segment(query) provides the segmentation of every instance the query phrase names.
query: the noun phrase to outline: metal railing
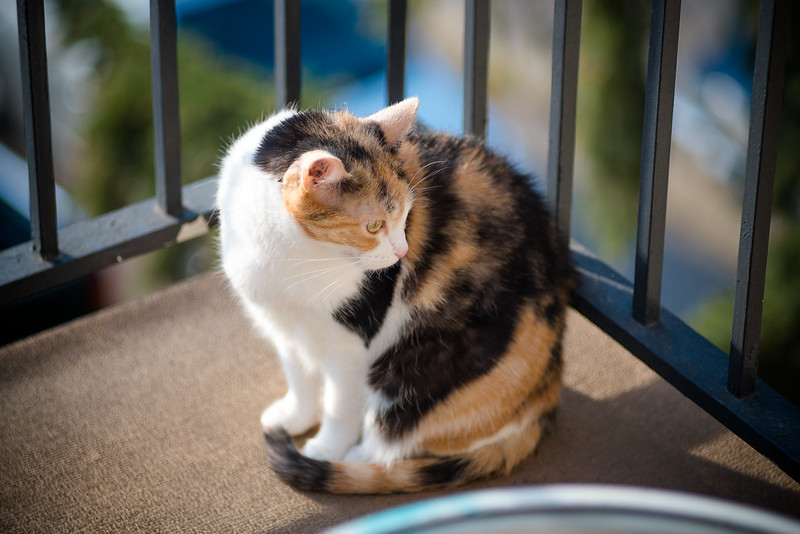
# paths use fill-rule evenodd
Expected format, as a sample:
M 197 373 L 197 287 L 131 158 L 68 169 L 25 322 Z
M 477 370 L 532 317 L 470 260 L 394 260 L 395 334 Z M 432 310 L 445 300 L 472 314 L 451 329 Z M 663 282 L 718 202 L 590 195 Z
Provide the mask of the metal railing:
M 176 44 L 176 19 L 174 1 L 151 1 L 151 23 L 152 71 L 156 197 L 58 230 L 56 226 L 55 184 L 51 146 L 48 83 L 43 0 L 17 0 L 28 170 L 30 183 L 31 241 L 0 251 L 0 306 L 14 302 L 136 255 L 206 234 L 213 211 L 215 180 L 211 178 L 181 187 Z
M 725 354 L 660 305 L 670 145 L 680 10 L 680 0 L 653 0 L 652 6 L 645 103 L 635 277 L 632 283 L 577 246 L 572 251 L 583 280 L 575 293 L 574 307 L 673 385 L 795 479 L 800 481 L 800 409 L 755 377 L 774 177 L 781 93 L 790 19 L 788 0 L 761 0 L 738 268 L 730 355 Z M 18 0 L 27 149 L 31 191 L 31 241 L 0 252 L 0 307 L 129 257 L 204 234 L 213 223 L 214 177 L 181 187 L 176 42 L 177 33 L 174 0 L 150 0 L 156 197 L 57 231 L 45 46 L 43 0 Z M 560 228 L 569 237 L 575 139 L 576 102 L 582 1 L 555 0 L 551 108 L 547 179 L 548 197 Z M 487 90 L 490 5 L 488 0 L 466 0 L 464 61 L 464 133 L 484 137 L 487 123 Z M 275 0 L 275 69 L 277 108 L 300 100 L 300 0 Z M 387 83 L 389 104 L 403 98 L 407 0 L 388 0 Z

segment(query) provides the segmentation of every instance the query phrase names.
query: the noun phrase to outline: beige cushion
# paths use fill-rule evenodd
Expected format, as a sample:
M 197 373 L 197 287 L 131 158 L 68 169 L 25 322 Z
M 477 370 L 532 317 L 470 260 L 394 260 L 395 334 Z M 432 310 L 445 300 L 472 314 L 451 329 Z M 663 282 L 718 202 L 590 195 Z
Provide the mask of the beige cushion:
M 431 495 L 346 497 L 298 493 L 280 483 L 268 468 L 257 418 L 266 404 L 282 394 L 285 386 L 277 362 L 268 343 L 255 335 L 219 275 L 206 275 L 175 286 L 137 302 L 113 308 L 0 349 L 0 531 L 236 531 L 311 532 L 378 509 Z M 629 484 L 684 490 L 800 514 L 800 486 L 689 401 L 577 313 L 571 311 L 565 348 L 566 386 L 556 431 L 513 476 L 473 485 L 466 489 L 498 485 L 585 482 Z

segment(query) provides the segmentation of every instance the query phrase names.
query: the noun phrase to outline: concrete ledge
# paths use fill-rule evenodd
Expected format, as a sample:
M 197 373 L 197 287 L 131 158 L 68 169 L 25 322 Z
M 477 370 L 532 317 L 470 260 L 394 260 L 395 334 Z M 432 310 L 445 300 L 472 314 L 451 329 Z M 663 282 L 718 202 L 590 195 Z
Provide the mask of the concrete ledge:
M 268 469 L 257 418 L 266 403 L 282 394 L 285 388 L 277 362 L 268 344 L 256 336 L 218 275 L 204 275 L 128 305 L 117 307 L 0 349 L 0 531 L 236 531 L 311 532 L 381 508 L 432 495 L 344 497 L 300 494 L 281 484 Z M 556 431 L 541 446 L 539 452 L 510 477 L 476 484 L 466 489 L 522 484 L 591 482 L 659 487 L 719 497 L 787 514 L 800 514 L 800 486 L 676 391 L 579 314 L 571 312 L 565 345 L 566 385 Z

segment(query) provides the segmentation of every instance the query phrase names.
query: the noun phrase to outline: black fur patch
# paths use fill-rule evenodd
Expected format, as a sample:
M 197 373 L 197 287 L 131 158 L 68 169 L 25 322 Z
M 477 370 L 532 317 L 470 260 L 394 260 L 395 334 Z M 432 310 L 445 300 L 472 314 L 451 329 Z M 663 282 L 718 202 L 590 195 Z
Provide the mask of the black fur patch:
M 254 158 L 255 164 L 263 170 L 280 178 L 294 161 L 302 154 L 307 151 L 320 148 L 320 132 L 330 128 L 333 122 L 325 112 L 317 110 L 310 110 L 290 116 L 269 130 L 262 139 Z
M 347 300 L 333 315 L 334 319 L 341 324 L 359 335 L 367 346 L 380 329 L 391 304 L 401 264 L 398 262 L 385 270 L 368 272 L 362 281 L 357 295 Z
M 414 270 L 404 283 L 403 290 L 403 298 L 410 301 L 422 285 L 438 257 L 446 255 L 454 244 L 452 238 L 452 226 L 463 222 L 458 218 L 463 214 L 463 207 L 461 202 L 452 190 L 453 184 L 453 171 L 461 151 L 456 144 L 447 145 L 437 136 L 428 136 L 422 137 L 414 136 L 414 142 L 420 142 L 422 146 L 420 164 L 425 168 L 423 180 L 418 187 L 429 200 L 432 206 L 428 214 L 428 232 L 423 241 Z M 413 224 L 414 212 L 413 207 L 407 224 Z
M 491 370 L 505 352 L 514 332 L 521 300 L 511 295 L 502 295 L 497 298 L 506 313 L 500 314 L 480 310 L 475 307 L 464 311 L 463 323 L 457 327 L 438 324 L 435 317 L 413 319 L 414 324 L 430 326 L 419 326 L 378 358 L 371 368 L 368 379 L 371 387 L 384 393 L 393 403 L 386 411 L 378 415 L 378 422 L 386 438 L 397 439 L 415 427 L 420 419 L 453 391 Z
M 548 435 L 554 428 L 558 413 L 558 408 L 553 408 L 553 409 L 541 415 L 540 419 L 541 431 L 542 436 Z
M 562 358 L 563 346 L 562 340 L 560 337 L 556 341 L 551 350 L 550 358 L 548 362 L 548 366 L 545 372 L 545 376 L 556 370 L 561 368 L 562 364 L 563 356 Z
M 384 180 L 378 178 L 377 183 L 379 192 L 378 194 L 380 202 L 387 211 L 391 211 L 391 207 L 394 202 L 388 188 L 388 186 Z
M 388 144 L 384 133 L 379 124 L 375 122 L 370 121 L 365 124 L 371 134 L 377 138 L 383 147 L 387 147 Z
M 546 319 L 548 323 L 551 327 L 555 327 L 558 322 L 563 315 L 564 310 L 565 306 L 564 302 L 560 300 L 554 300 L 545 308 L 544 313 Z
M 318 149 L 325 150 L 342 160 L 347 169 L 353 161 L 369 162 L 372 158 L 367 148 L 357 141 L 352 134 L 337 126 L 327 112 L 320 110 L 307 110 L 288 117 L 268 131 L 262 139 L 254 158 L 255 164 L 264 171 L 274 175 L 280 179 L 293 162 L 304 153 Z
M 326 491 L 328 483 L 332 474 L 332 467 L 330 462 L 317 460 L 304 456 L 298 452 L 287 432 L 283 428 L 263 433 L 267 446 L 267 451 L 273 471 L 277 474 L 282 481 L 300 490 L 317 492 Z
M 529 306 L 538 289 L 522 250 L 511 256 L 503 268 L 496 273 L 496 280 L 479 287 L 456 275 L 446 293 L 447 304 L 434 314 L 414 317 L 411 322 L 417 326 L 377 359 L 370 370 L 369 383 L 371 387 L 384 393 L 394 403 L 377 417 L 385 438 L 396 439 L 413 429 L 421 418 L 453 391 L 490 371 L 506 351 L 514 333 L 523 306 Z
M 442 459 L 425 467 L 419 471 L 419 484 L 426 486 L 447 486 L 461 479 L 465 471 L 469 464 L 468 460 L 458 458 L 452 459 Z

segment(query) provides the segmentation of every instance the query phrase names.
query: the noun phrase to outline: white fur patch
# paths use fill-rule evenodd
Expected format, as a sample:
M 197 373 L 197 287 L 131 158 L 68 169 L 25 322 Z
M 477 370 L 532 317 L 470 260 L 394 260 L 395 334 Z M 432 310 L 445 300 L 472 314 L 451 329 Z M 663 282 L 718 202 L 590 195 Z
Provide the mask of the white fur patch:
M 220 248 L 223 269 L 259 331 L 274 343 L 283 365 L 290 392 L 298 392 L 303 398 L 289 395 L 265 411 L 262 420 L 265 425 L 282 425 L 294 433 L 304 431 L 318 416 L 317 405 L 323 404 L 320 432 L 309 443 L 307 452 L 315 457 L 338 461 L 360 439 L 367 395 L 365 382 L 370 356 L 360 336 L 333 320 L 332 313 L 357 292 L 364 273 L 357 254 L 344 246 L 317 241 L 307 235 L 284 205 L 281 182 L 255 165 L 254 159 L 265 133 L 296 112 L 282 111 L 250 129 L 230 146 L 221 166 L 217 200 L 220 216 Z

